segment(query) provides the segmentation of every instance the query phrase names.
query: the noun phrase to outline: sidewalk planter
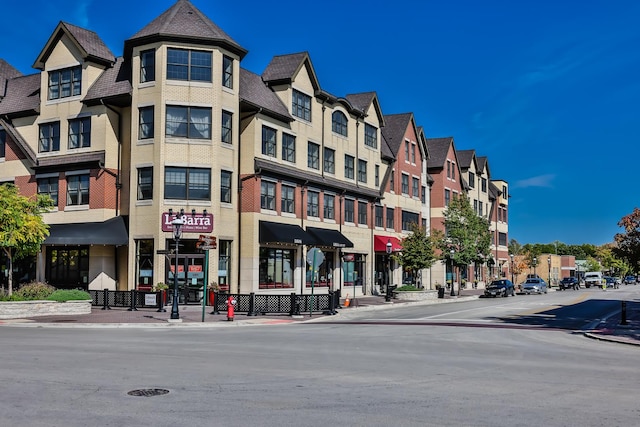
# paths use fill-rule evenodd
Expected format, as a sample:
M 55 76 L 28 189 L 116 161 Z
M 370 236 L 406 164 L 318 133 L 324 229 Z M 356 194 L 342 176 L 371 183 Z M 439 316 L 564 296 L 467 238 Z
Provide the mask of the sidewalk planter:
M 14 319 L 40 316 L 61 315 L 70 315 L 91 314 L 91 308 L 92 300 L 85 300 L 61 302 L 53 301 L 40 300 L 36 301 L 20 301 L 0 302 L 0 319 Z
M 434 300 L 438 298 L 438 291 L 434 290 L 412 291 L 398 291 L 394 291 L 397 300 L 409 301 L 413 301 Z

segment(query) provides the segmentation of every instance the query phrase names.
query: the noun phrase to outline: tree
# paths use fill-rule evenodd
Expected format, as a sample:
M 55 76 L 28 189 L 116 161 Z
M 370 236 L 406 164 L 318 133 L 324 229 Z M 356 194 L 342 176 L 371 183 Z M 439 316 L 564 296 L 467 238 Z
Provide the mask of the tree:
M 618 225 L 624 229 L 624 233 L 617 233 L 614 237 L 617 246 L 614 250 L 615 254 L 626 261 L 630 268 L 635 272 L 640 272 L 640 210 L 636 207 L 633 212 L 621 218 Z
M 438 234 L 436 229 L 436 233 L 429 236 L 426 235 L 426 230 L 414 223 L 411 227 L 412 233 L 402 240 L 402 252 L 392 256 L 405 270 L 409 270 L 414 284 L 418 272 L 423 269 L 431 267 L 437 259 L 435 252 L 436 252 L 435 240 Z
M 0 188 L 0 247 L 8 259 L 8 294 L 11 295 L 13 291 L 13 260 L 37 253 L 45 239 L 49 235 L 48 226 L 42 219 L 42 213 L 53 206 L 53 202 L 49 196 L 38 195 L 34 198 L 30 198 L 20 195 L 16 186 L 12 184 L 2 184 Z

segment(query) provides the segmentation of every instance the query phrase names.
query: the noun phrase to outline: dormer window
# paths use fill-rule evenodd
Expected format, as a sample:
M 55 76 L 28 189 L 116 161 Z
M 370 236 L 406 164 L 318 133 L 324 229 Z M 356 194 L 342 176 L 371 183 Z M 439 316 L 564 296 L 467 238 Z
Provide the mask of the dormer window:
M 365 137 L 364 141 L 365 145 L 373 148 L 377 148 L 377 128 L 375 128 L 375 127 L 365 123 Z
M 336 133 L 345 137 L 347 137 L 347 119 L 344 113 L 340 111 L 335 111 L 332 115 L 332 130 Z
M 167 79 L 174 80 L 212 82 L 212 56 L 211 52 L 170 48 L 167 51 Z
M 296 90 L 293 90 L 292 97 L 292 114 L 308 122 L 311 122 L 311 97 Z
M 51 100 L 69 97 L 73 96 L 77 96 L 81 94 L 81 67 L 79 66 L 52 71 L 49 72 L 49 76 L 48 99 Z

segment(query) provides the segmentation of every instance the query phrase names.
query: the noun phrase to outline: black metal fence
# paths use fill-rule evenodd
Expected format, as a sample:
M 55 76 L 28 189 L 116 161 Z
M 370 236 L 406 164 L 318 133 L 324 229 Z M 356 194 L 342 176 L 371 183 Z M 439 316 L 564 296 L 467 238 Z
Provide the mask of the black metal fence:
M 211 314 L 216 314 L 227 311 L 229 298 L 235 301 L 235 313 L 245 313 L 249 316 L 254 316 L 262 314 L 276 313 L 294 315 L 309 312 L 321 312 L 325 314 L 336 314 L 335 310 L 340 307 L 340 291 L 329 291 L 329 294 L 309 295 L 299 295 L 292 293 L 287 295 L 241 294 L 231 294 L 220 292 L 209 292 L 207 301 L 212 310 Z M 172 293 L 168 291 L 164 292 L 153 292 L 133 290 L 127 291 L 114 291 L 106 289 L 100 291 L 93 290 L 89 291 L 92 298 L 92 305 L 102 307 L 103 311 L 115 307 L 125 307 L 132 311 L 141 308 L 154 308 L 158 311 L 165 311 L 165 305 L 172 305 Z

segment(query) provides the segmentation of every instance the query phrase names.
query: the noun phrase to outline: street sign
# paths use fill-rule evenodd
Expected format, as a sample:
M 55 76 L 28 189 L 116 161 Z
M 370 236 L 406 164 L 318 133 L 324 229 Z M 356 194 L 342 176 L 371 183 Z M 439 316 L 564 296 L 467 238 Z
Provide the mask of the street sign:
M 201 242 L 208 245 L 215 244 L 216 240 L 216 237 L 214 236 L 200 235 L 199 238 L 199 242 Z
M 307 253 L 307 258 L 306 256 L 307 263 L 311 266 L 314 271 L 316 271 L 320 265 L 324 262 L 325 257 L 323 252 L 318 248 L 311 248 Z

